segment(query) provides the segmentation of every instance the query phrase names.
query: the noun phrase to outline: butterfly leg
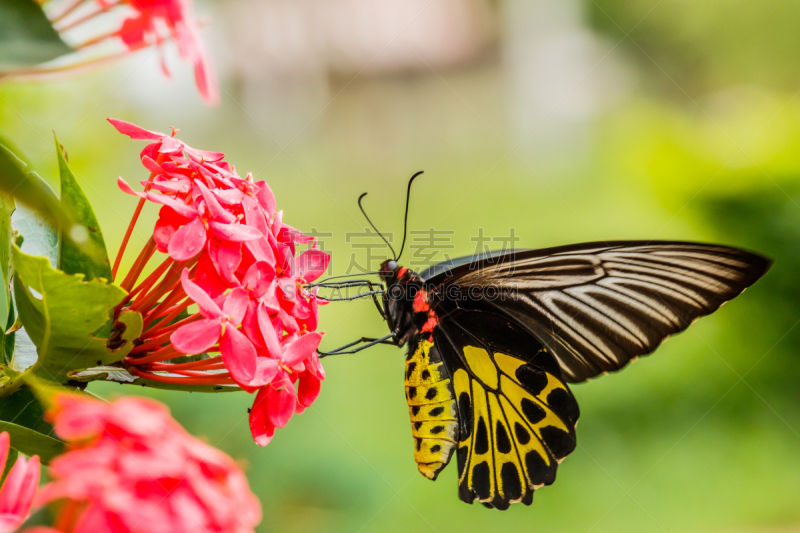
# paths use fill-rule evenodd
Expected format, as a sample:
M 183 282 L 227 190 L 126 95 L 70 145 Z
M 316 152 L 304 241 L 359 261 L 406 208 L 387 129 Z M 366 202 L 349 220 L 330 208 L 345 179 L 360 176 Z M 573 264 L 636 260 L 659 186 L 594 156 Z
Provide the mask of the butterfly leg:
M 318 352 L 320 358 L 333 355 L 354 354 L 377 344 L 399 345 L 396 339 L 395 333 L 391 333 L 381 338 L 372 338 L 364 337 L 328 352 Z M 358 346 L 357 345 L 364 343 L 362 344 L 364 345 Z M 355 349 L 351 347 L 357 346 Z
M 386 319 L 385 307 L 382 307 L 376 296 L 380 294 L 384 295 L 384 302 L 386 293 L 383 284 L 374 282 L 366 279 L 357 279 L 338 282 L 321 282 L 307 285 L 306 288 L 320 287 L 329 289 L 338 290 L 359 287 L 367 287 L 369 291 L 352 297 L 332 298 L 318 297 L 326 301 L 349 301 L 369 296 L 371 297 L 382 318 Z

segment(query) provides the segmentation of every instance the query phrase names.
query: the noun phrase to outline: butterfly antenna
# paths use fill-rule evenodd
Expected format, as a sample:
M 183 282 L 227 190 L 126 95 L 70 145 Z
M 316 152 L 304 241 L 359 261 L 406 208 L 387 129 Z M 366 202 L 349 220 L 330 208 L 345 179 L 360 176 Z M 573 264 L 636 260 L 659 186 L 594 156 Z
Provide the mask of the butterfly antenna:
M 360 209 L 368 222 L 373 229 L 387 245 L 391 250 L 395 260 L 396 260 L 398 256 L 390 243 L 386 238 L 376 227 L 372 222 L 366 213 L 361 203 L 362 200 L 368 193 L 365 192 L 359 196 L 358 200 L 358 204 Z
M 407 233 L 407 224 L 409 208 L 410 200 L 410 193 L 412 184 L 415 178 L 424 173 L 424 171 L 419 171 L 412 176 L 409 181 L 408 185 L 404 220 L 403 239 L 399 255 L 398 255 L 396 260 L 399 259 L 402 255 L 406 241 Z

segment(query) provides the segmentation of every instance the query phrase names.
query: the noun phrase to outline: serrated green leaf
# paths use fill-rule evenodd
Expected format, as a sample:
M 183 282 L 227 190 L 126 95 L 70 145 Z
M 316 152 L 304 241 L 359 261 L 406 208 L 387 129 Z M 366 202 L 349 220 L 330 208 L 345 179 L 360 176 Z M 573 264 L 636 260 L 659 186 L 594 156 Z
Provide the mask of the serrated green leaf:
M 49 61 L 73 51 L 60 37 L 47 18 L 40 5 L 35 0 L 3 0 L 0 4 L 0 68 L 5 69 L 16 67 L 32 66 Z
M 65 213 L 74 223 L 69 232 L 61 231 L 61 245 L 58 264 L 59 269 L 69 274 L 84 273 L 87 281 L 96 277 L 112 280 L 112 273 L 102 232 L 92 207 L 69 166 L 62 147 L 55 138 L 61 184 L 61 205 Z M 93 246 L 86 246 L 87 240 L 92 242 Z
M 46 221 L 56 227 L 60 228 L 67 234 L 75 234 L 90 233 L 87 229 L 73 219 L 73 214 L 64 209 L 61 202 L 47 182 L 34 172 L 26 170 L 27 166 L 25 162 L 8 148 L 7 143 L 0 138 L 0 190 L 7 195 L 11 195 Z M 76 243 L 80 248 L 82 252 L 92 257 L 104 257 L 105 249 L 99 249 L 94 240 L 87 238 L 85 243 Z M 14 228 L 21 229 L 18 225 L 17 215 L 14 219 Z M 30 238 L 29 235 L 22 233 L 26 240 Z
M 30 456 L 35 455 L 39 456 L 43 464 L 47 464 L 55 457 L 64 452 L 64 443 L 57 439 L 45 435 L 20 425 L 0 420 L 0 431 L 5 431 L 9 433 L 11 440 L 11 447 L 24 454 Z
M 97 278 L 87 282 L 82 274 L 69 275 L 53 268 L 46 258 L 27 255 L 15 245 L 12 250 L 13 265 L 15 270 L 14 285 L 14 294 L 19 315 L 27 333 L 37 348 L 38 364 L 37 375 L 57 383 L 66 383 L 68 371 L 115 363 L 124 358 L 132 348 L 132 340 L 141 333 L 141 315 L 133 312 L 125 313 L 118 320 L 126 326 L 123 334 L 111 339 L 100 338 L 94 334 L 102 330 L 112 320 L 114 307 L 122 301 L 127 293 L 118 286 Z M 112 351 L 106 345 L 112 343 Z

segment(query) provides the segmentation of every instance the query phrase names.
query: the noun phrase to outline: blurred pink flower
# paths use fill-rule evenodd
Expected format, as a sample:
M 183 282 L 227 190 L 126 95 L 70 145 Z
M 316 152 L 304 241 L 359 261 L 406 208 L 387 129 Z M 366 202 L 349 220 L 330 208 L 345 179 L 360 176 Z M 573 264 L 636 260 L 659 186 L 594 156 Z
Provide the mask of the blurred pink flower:
M 68 443 L 68 450 L 52 461 L 50 468 L 51 482 L 42 488 L 37 501 L 39 505 L 57 501 L 61 503 L 54 527 L 63 533 L 207 533 L 214 532 L 237 533 L 251 532 L 261 519 L 260 503 L 250 491 L 246 478 L 230 457 L 187 433 L 171 416 L 165 406 L 152 400 L 129 396 L 110 403 L 79 395 L 60 393 L 53 398 L 55 406 L 48 414 L 57 435 Z
M 45 11 L 53 26 L 76 51 L 61 58 L 52 66 L 46 64 L 32 69 L 3 72 L 6 76 L 32 78 L 62 74 L 98 67 L 148 47 L 159 47 L 169 39 L 175 43 L 182 58 L 192 63 L 197 89 L 208 105 L 216 105 L 219 101 L 219 92 L 214 70 L 198 31 L 198 23 L 194 16 L 192 0 L 48 0 Z M 72 31 L 81 36 L 82 42 L 73 43 Z M 169 75 L 162 53 L 161 59 L 162 69 L 165 75 Z M 83 36 L 87 31 L 94 36 L 87 39 Z
M 10 471 L 0 490 L 0 533 L 13 532 L 26 520 L 30 513 L 40 478 L 40 462 L 38 456 L 34 456 L 27 460 L 20 456 Z M 10 447 L 10 438 L 8 432 L 1 432 L 0 437 L 0 472 L 4 471 Z

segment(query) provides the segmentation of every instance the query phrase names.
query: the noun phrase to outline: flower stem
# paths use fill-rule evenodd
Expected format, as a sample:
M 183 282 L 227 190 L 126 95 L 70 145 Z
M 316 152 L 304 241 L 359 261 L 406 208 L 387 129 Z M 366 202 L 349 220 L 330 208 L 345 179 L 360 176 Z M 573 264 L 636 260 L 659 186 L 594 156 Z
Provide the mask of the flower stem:
M 17 391 L 21 386 L 25 384 L 25 381 L 28 375 L 31 375 L 39 369 L 39 360 L 23 372 L 21 372 L 5 381 L 0 382 L 0 399 L 11 395 Z

